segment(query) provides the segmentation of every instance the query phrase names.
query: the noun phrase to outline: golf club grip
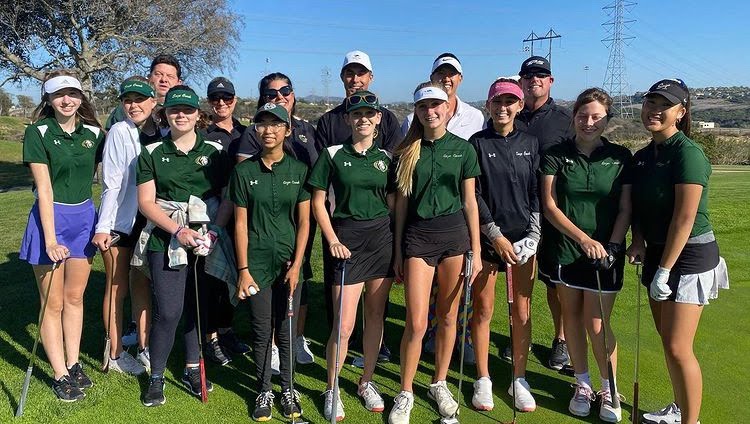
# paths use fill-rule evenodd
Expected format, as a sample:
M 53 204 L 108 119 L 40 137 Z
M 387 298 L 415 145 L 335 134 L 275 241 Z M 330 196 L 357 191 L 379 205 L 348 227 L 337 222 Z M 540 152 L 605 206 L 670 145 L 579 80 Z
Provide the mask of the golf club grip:
M 294 303 L 293 295 L 290 291 L 290 295 L 288 298 L 288 303 L 287 316 L 291 318 L 292 317 L 294 316 L 294 307 L 293 303 Z
M 634 394 L 633 395 L 633 401 L 631 417 L 632 417 L 632 424 L 638 424 L 640 416 L 639 411 L 639 382 L 635 380 L 633 387 Z
M 506 264 L 506 271 L 507 293 L 507 302 L 510 304 L 514 303 L 513 302 L 513 276 L 512 265 L 508 264 Z
M 111 341 L 109 337 L 106 337 L 105 341 L 105 345 L 102 358 L 102 362 L 101 371 L 103 372 L 107 372 L 108 368 L 109 357 L 109 353 L 111 346 Z
M 201 385 L 201 399 L 202 403 L 207 403 L 207 399 L 208 395 L 206 380 L 205 367 L 204 359 L 201 357 L 199 360 L 199 366 Z

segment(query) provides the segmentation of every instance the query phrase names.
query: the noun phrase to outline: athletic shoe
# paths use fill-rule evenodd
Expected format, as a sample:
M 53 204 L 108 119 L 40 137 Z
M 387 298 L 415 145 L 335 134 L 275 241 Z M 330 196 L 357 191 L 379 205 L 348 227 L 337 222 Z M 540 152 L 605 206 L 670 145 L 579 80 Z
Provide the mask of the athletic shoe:
M 357 394 L 363 399 L 366 409 L 372 412 L 384 412 L 384 401 L 377 387 L 371 381 L 365 382 L 359 382 Z
M 126 351 L 123 351 L 117 359 L 110 358 L 108 366 L 109 370 L 113 370 L 121 373 L 133 375 L 140 375 L 146 372 L 146 368 Z
M 255 404 L 255 408 L 253 412 L 251 417 L 254 421 L 261 422 L 270 421 L 272 417 L 272 409 L 274 396 L 271 391 L 262 391 L 256 398 Z
M 352 359 L 352 363 L 351 365 L 357 368 L 363 369 L 364 367 L 365 362 L 363 356 L 357 356 Z
M 439 414 L 444 417 L 450 417 L 454 415 L 458 408 L 458 404 L 454 399 L 453 395 L 447 387 L 445 379 L 431 384 L 428 393 L 428 397 L 436 402 Z
M 315 358 L 308 346 L 310 342 L 303 335 L 299 335 L 295 341 L 296 357 L 295 359 L 297 364 L 301 364 L 301 365 L 314 363 Z
M 409 424 L 411 411 L 414 405 L 414 400 L 413 393 L 405 391 L 401 391 L 394 399 L 394 405 L 389 414 L 389 424 Z
M 137 326 L 135 322 L 131 322 L 128 327 L 127 333 L 122 336 L 121 339 L 123 347 L 127 349 L 129 347 L 137 344 Z
M 281 404 L 283 416 L 290 419 L 294 417 L 295 418 L 299 418 L 303 413 L 301 405 L 300 396 L 299 392 L 295 390 L 288 389 L 281 393 Z
M 590 403 L 595 400 L 595 395 L 591 388 L 587 385 L 578 383 L 573 385 L 575 389 L 574 395 L 569 404 L 569 411 L 574 415 L 584 417 L 588 416 L 590 412 Z
M 142 350 L 139 350 L 139 352 L 136 357 L 138 360 L 144 367 L 149 373 L 151 369 L 150 356 L 149 348 L 147 347 Z
M 143 396 L 142 402 L 144 406 L 148 407 L 162 405 L 166 402 L 166 397 L 165 399 L 164 392 L 165 382 L 163 377 L 153 378 L 153 377 L 149 379 L 149 385 L 146 391 Z
M 224 351 L 227 351 L 233 354 L 241 355 L 245 355 L 249 354 L 251 350 L 250 346 L 240 340 L 231 329 L 223 334 L 218 334 L 219 341 Z
M 568 352 L 567 345 L 565 341 L 560 339 L 554 339 L 552 343 L 552 352 L 548 360 L 548 365 L 551 369 L 558 370 L 562 369 L 563 366 L 570 363 Z
M 189 367 L 185 369 L 181 381 L 188 391 L 195 396 L 201 397 L 201 390 L 200 371 L 199 367 Z M 208 393 L 212 392 L 213 388 L 212 383 L 206 378 L 206 386 Z
M 222 366 L 224 366 L 230 363 L 231 359 L 227 353 L 223 349 L 216 336 L 208 341 L 204 349 L 206 357 L 212 361 Z
M 518 378 L 514 379 L 513 386 L 509 386 L 508 393 L 509 395 L 513 396 L 513 391 L 515 388 L 515 398 L 514 402 L 516 410 L 523 412 L 533 412 L 536 408 L 536 403 L 530 391 L 530 386 L 525 378 Z
M 509 363 L 512 361 L 512 353 L 511 348 L 509 345 L 499 351 L 500 359 L 505 361 Z
M 81 389 L 85 389 L 93 387 L 93 383 L 91 380 L 83 371 L 80 363 L 76 363 L 70 368 L 68 370 L 70 377 L 77 385 Z
M 472 401 L 474 408 L 481 411 L 491 411 L 494 407 L 494 401 L 492 391 L 492 380 L 488 377 L 481 377 L 473 383 L 474 391 Z
M 613 406 L 613 398 L 609 390 L 608 389 L 597 392 L 599 398 L 600 406 L 600 411 L 599 415 L 600 419 L 606 422 L 616 423 L 621 421 L 621 408 Z
M 65 402 L 74 402 L 84 398 L 85 394 L 71 378 L 70 376 L 64 375 L 59 379 L 52 382 L 52 388 L 58 399 L 59 400 Z
M 392 355 L 390 349 L 384 344 L 386 343 L 382 343 L 379 350 L 377 362 L 380 363 L 385 363 L 390 362 L 391 357 Z
M 435 335 L 434 335 L 430 337 L 429 337 L 423 346 L 423 351 L 434 355 L 435 351 L 435 343 L 436 345 Z
M 324 392 L 324 418 L 328 421 L 330 421 L 333 413 L 333 390 L 329 389 Z M 336 417 L 336 421 L 341 421 L 345 418 L 345 414 L 342 401 L 341 400 L 340 391 L 337 397 Z
M 651 424 L 677 424 L 681 423 L 681 412 L 678 406 L 673 402 L 668 405 L 664 408 L 658 411 L 643 414 L 643 422 Z
M 274 344 L 272 346 L 271 365 L 271 369 L 272 375 L 280 375 L 280 362 L 279 351 L 278 347 Z

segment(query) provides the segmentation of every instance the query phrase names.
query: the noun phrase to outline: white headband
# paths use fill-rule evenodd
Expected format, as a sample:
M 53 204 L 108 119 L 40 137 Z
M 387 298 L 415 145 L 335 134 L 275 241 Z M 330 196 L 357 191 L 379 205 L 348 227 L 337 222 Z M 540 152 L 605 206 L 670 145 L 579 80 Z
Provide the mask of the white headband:
M 439 88 L 430 86 L 428 86 L 420 89 L 414 93 L 414 103 L 427 99 L 437 99 L 445 101 L 448 101 L 448 96 L 446 92 Z
M 457 59 L 450 56 L 445 56 L 435 60 L 432 67 L 431 73 L 433 73 L 441 66 L 446 64 L 452 66 L 460 74 L 462 74 L 462 67 L 460 63 Z
M 44 83 L 44 89 L 45 93 L 50 94 L 54 93 L 62 89 L 67 88 L 75 88 L 83 92 L 81 84 L 75 77 L 67 76 L 57 76 L 50 79 Z

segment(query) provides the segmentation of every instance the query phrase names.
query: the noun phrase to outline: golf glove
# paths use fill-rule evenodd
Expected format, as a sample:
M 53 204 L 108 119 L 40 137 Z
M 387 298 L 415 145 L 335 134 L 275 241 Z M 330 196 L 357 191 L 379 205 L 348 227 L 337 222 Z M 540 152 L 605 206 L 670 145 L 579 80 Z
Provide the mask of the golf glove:
M 668 284 L 670 273 L 670 269 L 665 268 L 660 266 L 656 272 L 650 286 L 649 290 L 651 298 L 657 301 L 667 300 L 672 292 Z
M 218 239 L 218 235 L 215 231 L 211 230 L 204 235 L 204 240 L 197 240 L 198 245 L 192 250 L 196 256 L 208 256 L 212 252 Z
M 607 253 L 606 257 L 594 261 L 594 265 L 598 270 L 603 271 L 609 270 L 615 262 L 617 257 L 622 251 L 622 245 L 617 243 L 610 242 L 604 247 Z
M 537 250 L 538 242 L 531 238 L 527 237 L 520 240 L 513 244 L 514 252 L 518 258 L 517 264 L 522 265 L 526 263 L 532 256 L 536 254 Z

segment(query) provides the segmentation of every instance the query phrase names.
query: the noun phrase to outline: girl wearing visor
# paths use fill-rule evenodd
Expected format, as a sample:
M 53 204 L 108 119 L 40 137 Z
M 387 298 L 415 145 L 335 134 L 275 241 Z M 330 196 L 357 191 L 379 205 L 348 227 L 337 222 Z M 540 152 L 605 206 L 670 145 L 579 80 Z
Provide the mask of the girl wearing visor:
M 457 316 L 464 278 L 463 273 L 466 251 L 473 250 L 471 282 L 482 267 L 478 215 L 475 191 L 475 179 L 480 173 L 475 150 L 464 140 L 447 131 L 446 125 L 448 118 L 447 95 L 441 85 L 428 82 L 419 85 L 414 94 L 415 116 L 404 139 L 397 150 L 398 160 L 396 171 L 395 245 L 394 268 L 397 280 L 405 282 L 406 324 L 401 344 L 401 391 L 396 397 L 389 418 L 391 424 L 408 423 L 414 402 L 413 383 L 423 346 L 422 341 L 426 330 L 431 286 L 434 274 L 437 274 L 438 289 L 436 310 L 439 317 L 435 358 L 435 373 L 427 395 L 436 402 L 440 416 L 449 417 L 455 414 L 458 406 L 447 386 L 446 379 L 455 341 Z
M 644 422 L 694 424 L 698 421 L 702 398 L 702 379 L 700 366 L 693 351 L 694 339 L 704 306 L 717 297 L 719 288 L 729 288 L 726 262 L 721 257 L 708 213 L 708 186 L 711 166 L 701 146 L 689 138 L 691 125 L 689 89 L 682 80 L 666 79 L 656 82 L 644 97 L 641 118 L 646 129 L 651 132 L 652 139 L 649 145 L 635 153 L 633 185 L 633 238 L 627 254 L 631 262 L 643 261 L 642 284 L 649 289 L 651 310 L 656 328 L 662 340 L 667 367 L 673 388 L 674 402 L 657 412 L 644 414 Z
M 352 130 L 352 136 L 341 144 L 324 148 L 312 171 L 308 183 L 313 189 L 313 211 L 334 258 L 345 263 L 346 268 L 344 286 L 340 285 L 342 268 L 337 267 L 334 274 L 333 305 L 339 305 L 339 296 L 343 296 L 343 305 L 340 317 L 338 307 L 334 307 L 334 325 L 327 344 L 328 387 L 325 394 L 324 415 L 328 421 L 333 413 L 333 392 L 334 378 L 345 361 L 349 339 L 355 324 L 358 304 L 364 288 L 367 292 L 364 305 L 366 323 L 363 342 L 364 368 L 357 393 L 363 400 L 365 408 L 373 412 L 383 412 L 384 402 L 372 379 L 377 361 L 383 330 L 383 316 L 393 276 L 393 240 L 390 215 L 394 201 L 395 188 L 391 181 L 391 154 L 374 143 L 375 129 L 382 117 L 377 96 L 369 91 L 358 91 L 346 99 L 346 118 Z M 331 186 L 335 199 L 332 219 L 326 206 L 326 193 Z M 341 320 L 340 350 L 338 360 L 339 370 L 335 370 L 338 333 L 337 320 Z M 344 419 L 343 404 L 337 393 L 336 418 Z
M 47 73 L 42 88 L 42 100 L 33 113 L 33 122 L 25 130 L 23 148 L 23 163 L 31 169 L 36 200 L 30 212 L 20 251 L 20 259 L 31 263 L 39 291 L 41 304 L 47 302 L 43 324 L 40 331 L 44 349 L 54 372 L 52 388 L 59 399 L 68 403 L 84 398 L 83 389 L 91 387 L 93 383 L 83 371 L 79 361 L 80 344 L 83 321 L 83 298 L 96 248 L 90 243 L 96 222 L 96 214 L 92 199 L 92 178 L 101 156 L 104 135 L 93 107 L 82 91 L 81 83 L 70 71 L 60 70 Z

